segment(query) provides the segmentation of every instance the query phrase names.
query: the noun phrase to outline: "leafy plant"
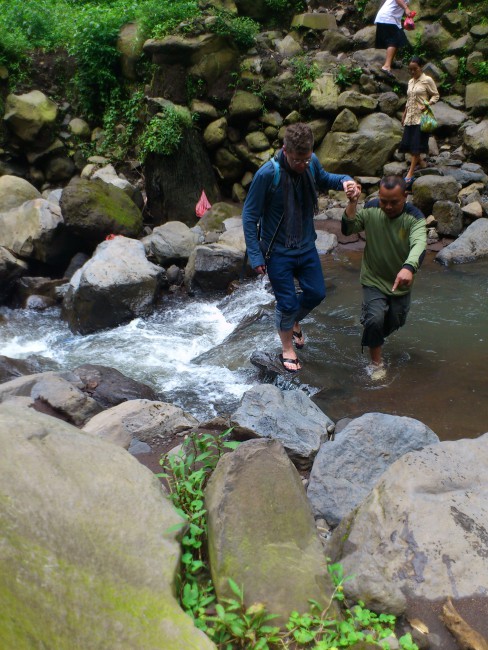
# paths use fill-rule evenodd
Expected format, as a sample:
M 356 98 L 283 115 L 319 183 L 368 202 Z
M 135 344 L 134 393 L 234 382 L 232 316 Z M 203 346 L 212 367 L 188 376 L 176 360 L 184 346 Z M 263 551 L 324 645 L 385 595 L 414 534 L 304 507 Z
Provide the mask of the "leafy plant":
M 350 68 L 343 64 L 340 64 L 337 68 L 335 72 L 335 82 L 342 88 L 346 87 L 358 82 L 363 70 L 359 67 Z
M 116 89 L 112 93 L 109 104 L 103 116 L 103 124 L 104 136 L 97 145 L 97 152 L 104 155 L 109 155 L 112 159 L 120 160 L 126 157 L 134 140 L 134 136 L 139 126 L 141 118 L 141 112 L 144 100 L 144 95 L 143 91 L 136 91 L 127 99 L 122 99 L 120 90 Z
M 138 143 L 141 159 L 144 161 L 148 154 L 153 153 L 167 156 L 172 154 L 176 151 L 181 140 L 185 129 L 192 127 L 192 119 L 189 113 L 183 110 L 178 110 L 173 105 L 168 105 L 152 118 L 138 139 Z
M 230 37 L 240 48 L 244 50 L 248 49 L 254 45 L 255 39 L 259 31 L 259 23 L 248 17 L 235 16 L 229 12 L 223 11 L 218 11 L 214 22 L 210 25 L 210 29 L 214 32 L 222 36 Z
M 195 0 L 166 0 L 162 3 L 161 0 L 148 0 L 140 4 L 137 13 L 137 19 L 142 31 L 147 37 L 160 38 L 170 33 L 175 32 L 179 24 L 186 21 L 191 21 L 202 14 L 198 4 Z
M 299 91 L 304 94 L 308 94 L 312 89 L 315 81 L 320 75 L 320 69 L 316 63 L 309 64 L 306 58 L 302 56 L 297 56 L 291 60 L 294 76 L 294 84 Z
M 207 630 L 206 609 L 216 599 L 204 555 L 207 532 L 206 511 L 204 507 L 204 490 L 211 474 L 225 450 L 234 449 L 239 443 L 227 439 L 231 428 L 218 436 L 207 434 L 200 435 L 193 433 L 185 441 L 180 452 L 176 454 L 165 454 L 160 461 L 163 471 L 158 475 L 166 480 L 169 490 L 169 496 L 179 513 L 186 521 L 184 535 L 182 539 L 182 567 L 179 578 L 179 595 L 183 607 L 195 620 L 196 625 L 205 631 Z
M 480 62 L 476 62 L 475 61 L 474 66 L 476 70 L 475 78 L 478 80 L 488 81 L 488 62 L 486 61 L 482 61 Z

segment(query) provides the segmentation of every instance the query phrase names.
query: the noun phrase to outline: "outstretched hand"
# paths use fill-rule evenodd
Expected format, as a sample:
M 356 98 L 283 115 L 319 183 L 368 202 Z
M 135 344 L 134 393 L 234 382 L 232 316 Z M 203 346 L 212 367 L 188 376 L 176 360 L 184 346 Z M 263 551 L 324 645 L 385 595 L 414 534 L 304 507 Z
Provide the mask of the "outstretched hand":
M 413 280 L 413 273 L 408 269 L 402 268 L 397 275 L 391 290 L 393 292 L 400 286 L 407 286 L 407 287 L 411 285 Z

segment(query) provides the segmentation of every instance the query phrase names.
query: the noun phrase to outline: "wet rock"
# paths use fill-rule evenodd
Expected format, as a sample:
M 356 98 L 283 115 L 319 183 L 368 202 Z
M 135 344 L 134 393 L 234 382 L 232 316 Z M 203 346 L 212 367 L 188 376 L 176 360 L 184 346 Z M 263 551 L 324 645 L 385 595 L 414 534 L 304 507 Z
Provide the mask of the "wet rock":
M 0 303 L 5 302 L 9 298 L 18 279 L 28 271 L 28 267 L 27 263 L 17 258 L 6 248 L 0 245 Z
M 171 221 L 153 229 L 152 233 L 148 236 L 142 239 L 147 255 L 152 259 L 162 266 L 166 266 L 175 263 L 187 262 L 192 252 L 198 243 L 200 238 L 198 234 L 190 229 L 186 224 L 178 221 Z
M 185 284 L 190 290 L 199 289 L 205 292 L 220 291 L 226 290 L 230 282 L 238 278 L 242 267 L 244 253 L 226 245 L 216 243 L 203 246 L 197 246 L 192 253 L 185 269 Z
M 452 263 L 457 264 L 471 262 L 488 255 L 488 218 L 480 218 L 473 222 L 459 237 L 459 238 L 444 248 L 437 254 L 435 260 L 446 266 Z

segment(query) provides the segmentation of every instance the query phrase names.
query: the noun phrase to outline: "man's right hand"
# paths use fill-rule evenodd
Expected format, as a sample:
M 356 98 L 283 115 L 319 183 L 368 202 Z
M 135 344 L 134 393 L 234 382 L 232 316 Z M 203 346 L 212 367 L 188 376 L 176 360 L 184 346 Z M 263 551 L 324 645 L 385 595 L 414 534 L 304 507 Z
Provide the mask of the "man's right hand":
M 262 265 L 255 267 L 254 270 L 258 275 L 264 275 L 266 272 L 266 267 L 265 265 Z

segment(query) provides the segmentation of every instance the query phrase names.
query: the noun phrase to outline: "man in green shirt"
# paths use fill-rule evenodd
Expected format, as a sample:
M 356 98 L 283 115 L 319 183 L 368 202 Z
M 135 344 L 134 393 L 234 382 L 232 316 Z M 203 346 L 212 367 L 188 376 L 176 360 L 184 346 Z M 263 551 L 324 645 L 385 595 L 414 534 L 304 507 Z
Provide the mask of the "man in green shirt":
M 419 268 L 425 253 L 426 243 L 425 220 L 405 211 L 407 195 L 405 181 L 400 176 L 386 176 L 380 181 L 379 198 L 379 207 L 367 208 L 357 211 L 358 196 L 350 198 L 342 220 L 342 234 L 347 235 L 364 231 L 366 235 L 366 242 L 361 267 L 360 280 L 363 287 L 363 300 L 361 322 L 364 327 L 361 346 L 369 347 L 371 362 L 368 372 L 373 380 L 384 379 L 386 373 L 382 359 L 382 347 L 387 336 L 404 325 L 410 306 L 412 287 L 415 273 Z

